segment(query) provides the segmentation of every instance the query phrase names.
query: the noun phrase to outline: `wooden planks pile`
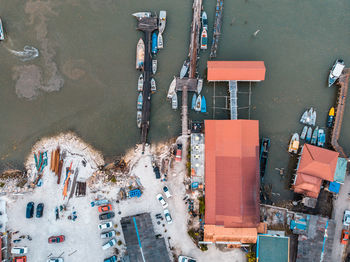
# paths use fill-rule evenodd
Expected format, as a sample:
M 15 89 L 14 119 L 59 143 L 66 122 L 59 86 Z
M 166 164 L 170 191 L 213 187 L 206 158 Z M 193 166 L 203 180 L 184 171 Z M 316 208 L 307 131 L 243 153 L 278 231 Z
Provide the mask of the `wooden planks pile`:
M 76 197 L 82 197 L 86 195 L 86 182 L 79 182 L 78 180 L 76 187 L 76 191 L 75 193 Z
M 57 177 L 57 184 L 61 183 L 60 182 L 62 170 L 63 164 L 63 159 L 61 159 L 60 154 L 60 149 L 58 146 L 57 149 L 51 152 L 50 170 L 55 173 L 55 174 Z

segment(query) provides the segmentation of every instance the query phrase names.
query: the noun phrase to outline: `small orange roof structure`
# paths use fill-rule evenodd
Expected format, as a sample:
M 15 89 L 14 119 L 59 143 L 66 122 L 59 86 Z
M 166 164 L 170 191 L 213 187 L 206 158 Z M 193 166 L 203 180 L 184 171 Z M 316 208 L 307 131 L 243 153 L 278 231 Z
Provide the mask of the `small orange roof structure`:
M 294 192 L 305 195 L 312 198 L 318 198 L 318 197 L 323 180 L 333 182 L 338 159 L 339 153 L 334 151 L 329 150 L 319 147 L 308 144 L 305 144 L 303 147 L 300 159 L 298 165 L 295 181 L 293 186 Z
M 259 204 L 259 124 L 257 120 L 205 120 L 205 224 L 204 241 L 214 242 L 218 240 L 228 242 L 236 242 L 238 238 L 246 242 L 244 243 L 255 243 L 256 239 L 257 229 L 260 223 Z
M 208 61 L 207 64 L 208 71 L 207 76 L 208 81 L 228 81 L 232 80 L 241 81 L 261 81 L 265 80 L 265 76 L 266 70 L 265 66 L 264 61 Z

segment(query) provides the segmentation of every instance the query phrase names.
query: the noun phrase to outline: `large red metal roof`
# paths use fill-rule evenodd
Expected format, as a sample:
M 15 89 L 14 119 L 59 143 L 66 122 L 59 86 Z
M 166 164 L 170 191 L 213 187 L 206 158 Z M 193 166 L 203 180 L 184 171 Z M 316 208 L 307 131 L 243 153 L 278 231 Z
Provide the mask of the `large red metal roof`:
M 259 137 L 259 130 L 258 121 L 254 120 L 205 120 L 205 201 L 206 205 L 205 214 L 205 224 L 220 225 L 231 228 L 235 227 L 242 228 L 257 227 L 259 223 Z
M 208 71 L 207 76 L 208 81 L 227 81 L 231 80 L 244 81 L 261 81 L 265 80 L 265 74 L 266 70 L 265 66 L 264 61 L 208 61 L 207 64 Z

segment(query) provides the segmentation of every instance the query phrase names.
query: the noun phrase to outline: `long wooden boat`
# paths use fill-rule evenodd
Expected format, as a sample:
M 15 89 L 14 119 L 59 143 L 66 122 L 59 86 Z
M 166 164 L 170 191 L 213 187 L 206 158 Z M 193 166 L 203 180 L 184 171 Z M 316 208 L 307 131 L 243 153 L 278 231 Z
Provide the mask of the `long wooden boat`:
M 260 176 L 262 180 L 265 174 L 268 159 L 268 155 L 270 146 L 270 139 L 268 138 L 262 138 L 261 142 L 260 151 Z

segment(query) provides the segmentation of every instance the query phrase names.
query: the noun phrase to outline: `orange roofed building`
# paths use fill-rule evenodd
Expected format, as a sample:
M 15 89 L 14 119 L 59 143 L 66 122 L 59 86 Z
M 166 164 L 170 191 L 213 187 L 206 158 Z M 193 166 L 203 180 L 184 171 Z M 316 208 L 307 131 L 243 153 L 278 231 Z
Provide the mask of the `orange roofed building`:
M 305 144 L 302 149 L 301 156 L 298 163 L 297 171 L 293 186 L 294 192 L 301 194 L 311 198 L 318 198 L 318 197 L 323 180 L 333 182 L 338 159 L 339 153 L 334 151 L 329 150 L 308 144 Z
M 260 223 L 259 202 L 259 125 L 257 120 L 205 120 L 205 211 L 204 242 L 211 243 L 218 243 L 239 246 L 243 243 L 256 243 L 258 232 L 266 233 L 266 225 Z

